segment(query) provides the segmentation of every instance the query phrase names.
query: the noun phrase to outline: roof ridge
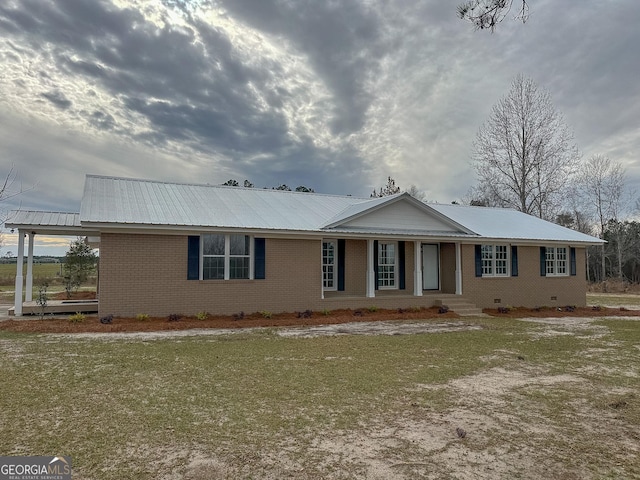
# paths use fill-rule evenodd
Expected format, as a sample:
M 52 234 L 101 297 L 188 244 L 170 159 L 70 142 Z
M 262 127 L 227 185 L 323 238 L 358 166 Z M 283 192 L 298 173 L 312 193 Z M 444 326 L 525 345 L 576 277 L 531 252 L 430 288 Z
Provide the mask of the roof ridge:
M 144 183 L 149 183 L 167 185 L 175 185 L 201 187 L 228 189 L 232 189 L 248 191 L 274 192 L 274 193 L 310 195 L 344 198 L 350 198 L 362 201 L 374 199 L 342 194 L 334 194 L 318 192 L 303 192 L 292 190 L 279 190 L 275 188 L 261 187 L 253 187 L 235 186 L 219 184 L 168 181 L 147 179 L 126 177 L 104 175 L 90 174 L 86 174 L 86 178 L 94 178 L 112 180 L 119 180 Z

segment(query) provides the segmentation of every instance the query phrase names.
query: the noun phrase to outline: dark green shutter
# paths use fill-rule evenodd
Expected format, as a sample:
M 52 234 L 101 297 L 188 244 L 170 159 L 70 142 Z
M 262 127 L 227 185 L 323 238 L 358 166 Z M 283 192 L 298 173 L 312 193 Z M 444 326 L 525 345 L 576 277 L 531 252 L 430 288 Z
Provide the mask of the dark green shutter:
M 199 261 L 200 253 L 199 255 L 200 240 L 200 236 L 188 236 L 188 263 L 187 280 L 199 280 Z
M 375 290 L 378 290 L 378 283 L 379 279 L 378 272 L 379 268 L 378 267 L 378 241 L 374 239 L 374 272 Z
M 546 276 L 546 247 L 540 247 L 540 275 L 542 276 Z
M 518 261 L 517 250 L 517 246 L 513 245 L 511 247 L 511 276 L 518 276 Z
M 338 291 L 345 291 L 345 249 L 346 244 L 345 239 L 339 239 L 338 244 L 337 273 L 337 287 Z
M 398 241 L 398 254 L 399 272 L 398 271 L 399 278 L 399 289 L 402 290 L 406 289 L 405 272 L 406 268 L 405 267 L 405 241 Z
M 475 276 L 478 277 L 482 277 L 482 249 L 481 245 L 475 245 Z
M 266 279 L 266 257 L 265 238 L 254 238 L 254 279 Z
M 571 276 L 575 276 L 577 272 L 576 271 L 576 250 L 573 246 L 570 249 L 570 274 Z

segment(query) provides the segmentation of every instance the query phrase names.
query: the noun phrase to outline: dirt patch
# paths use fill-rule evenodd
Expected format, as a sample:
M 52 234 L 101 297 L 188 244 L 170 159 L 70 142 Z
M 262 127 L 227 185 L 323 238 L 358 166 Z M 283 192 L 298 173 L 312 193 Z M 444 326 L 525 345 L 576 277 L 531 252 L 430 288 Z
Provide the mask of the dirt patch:
M 96 315 L 87 315 L 84 321 L 75 323 L 66 318 L 8 320 L 0 323 L 0 330 L 19 332 L 46 333 L 94 333 L 178 331 L 197 329 L 240 329 L 264 327 L 303 327 L 351 323 L 405 320 L 454 319 L 460 317 L 453 312 L 439 313 L 438 307 L 428 309 L 404 310 L 337 310 L 326 313 L 318 312 L 301 312 L 274 314 L 268 318 L 270 314 L 255 313 L 248 315 L 222 316 L 209 316 L 201 321 L 194 317 L 164 318 L 152 317 L 142 320 L 134 318 L 113 318 L 111 323 L 103 324 Z
M 83 291 L 71 292 L 69 297 L 65 291 L 59 292 L 51 295 L 50 300 L 88 300 L 97 298 L 95 291 Z
M 584 317 L 623 317 L 635 316 L 640 317 L 640 310 L 629 309 L 624 307 L 616 308 L 610 308 L 597 306 L 591 307 L 582 307 L 564 306 L 562 307 L 539 307 L 535 308 L 513 307 L 508 307 L 497 309 L 484 309 L 483 312 L 494 317 L 521 318 L 561 318 Z

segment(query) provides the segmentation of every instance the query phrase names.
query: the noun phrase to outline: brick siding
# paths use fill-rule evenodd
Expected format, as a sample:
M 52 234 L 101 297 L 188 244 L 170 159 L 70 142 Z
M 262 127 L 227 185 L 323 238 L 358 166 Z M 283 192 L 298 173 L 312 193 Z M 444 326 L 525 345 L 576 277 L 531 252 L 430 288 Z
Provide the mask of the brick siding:
M 187 280 L 187 236 L 178 235 L 114 234 L 102 233 L 100 254 L 99 315 L 133 316 L 139 313 L 160 316 L 171 314 L 192 315 L 203 310 L 215 314 L 251 313 L 264 310 L 274 312 L 368 307 L 391 308 L 421 306 L 432 306 L 437 296 L 413 297 L 414 269 L 414 242 L 406 242 L 405 272 L 406 290 L 376 290 L 376 298 L 366 298 L 366 260 L 367 242 L 363 240 L 347 240 L 345 246 L 345 292 L 327 292 L 322 300 L 321 240 L 266 238 L 266 280 Z M 519 276 L 506 278 L 475 278 L 474 245 L 462 245 L 463 296 L 481 307 L 494 307 L 494 299 L 501 299 L 501 305 L 525 306 L 546 305 L 584 305 L 586 301 L 584 248 L 577 248 L 577 276 L 555 278 L 539 276 L 539 251 L 537 247 L 519 247 Z M 441 280 L 444 293 L 455 293 L 455 244 L 441 244 Z

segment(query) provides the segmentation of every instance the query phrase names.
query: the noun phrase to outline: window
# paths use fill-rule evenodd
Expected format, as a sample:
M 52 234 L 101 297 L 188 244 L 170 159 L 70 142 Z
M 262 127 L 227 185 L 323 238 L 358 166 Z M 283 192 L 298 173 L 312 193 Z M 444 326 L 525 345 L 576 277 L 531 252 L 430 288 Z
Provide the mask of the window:
M 337 288 L 336 276 L 337 266 L 337 245 L 335 240 L 325 240 L 322 244 L 322 261 L 323 283 L 323 288 L 326 290 L 336 290 Z
M 251 266 L 251 237 L 246 235 L 205 234 L 201 236 L 202 242 L 202 279 L 206 280 L 211 279 L 248 279 L 252 277 Z
M 567 254 L 567 247 L 546 247 L 545 252 L 545 270 L 547 276 L 563 276 L 568 275 L 567 262 L 568 257 Z
M 507 245 L 481 245 L 481 252 L 482 276 L 508 276 L 509 274 L 508 264 L 509 258 Z
M 396 267 L 397 259 L 395 242 L 379 242 L 378 245 L 378 288 L 384 289 L 387 288 L 389 289 L 397 287 L 396 282 Z

